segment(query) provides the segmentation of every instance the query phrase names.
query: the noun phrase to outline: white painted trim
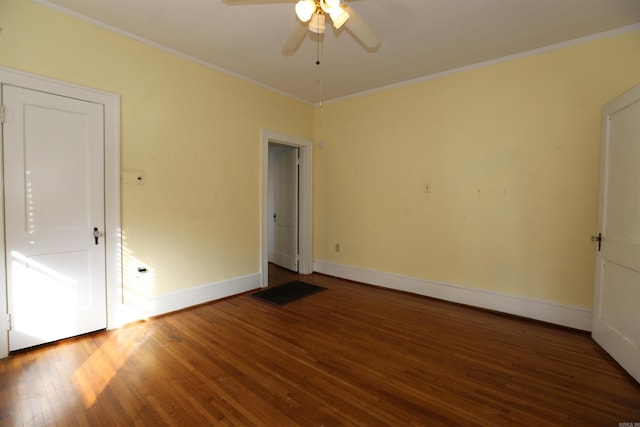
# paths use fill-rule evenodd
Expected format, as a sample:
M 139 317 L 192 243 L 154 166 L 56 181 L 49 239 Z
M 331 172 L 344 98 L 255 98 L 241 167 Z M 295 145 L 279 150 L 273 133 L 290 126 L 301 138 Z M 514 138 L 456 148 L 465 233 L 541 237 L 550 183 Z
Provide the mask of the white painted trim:
M 313 270 L 312 247 L 312 176 L 313 154 L 313 144 L 311 140 L 262 129 L 261 134 L 261 180 L 260 184 L 261 198 L 260 221 L 260 262 L 263 288 L 268 285 L 268 226 L 267 222 L 268 204 L 268 154 L 270 142 L 297 147 L 299 148 L 300 161 L 299 206 L 299 273 L 304 274 L 310 274 Z
M 0 196 L 0 359 L 8 356 L 9 352 L 9 339 L 8 302 L 6 263 L 5 240 L 4 201 L 4 160 L 3 156 L 4 152 L 2 125 L 0 123 L 0 189 L 2 189 L 2 193 Z M 0 105 L 2 101 L 2 86 L 3 78 L 0 74 Z M 0 73 L 2 70 L 0 67 Z
M 46 92 L 54 94 L 93 102 L 104 106 L 105 170 L 105 211 L 106 267 L 107 295 L 107 327 L 111 329 L 122 324 L 120 317 L 122 294 L 122 279 L 121 268 L 122 262 L 121 243 L 120 206 L 120 99 L 119 95 L 101 91 L 47 78 L 3 67 L 0 67 L 0 83 Z M 4 314 L 8 311 L 6 298 L 7 290 L 6 275 L 3 266 L 1 271 L 2 275 L 0 281 L 0 312 Z M 3 332 L 0 336 L 0 358 L 8 356 L 8 335 Z M 0 259 L 5 260 L 4 243 L 0 247 Z M 4 210 L 4 200 L 2 199 L 0 205 Z
M 590 42 L 595 41 L 633 31 L 640 30 L 640 23 L 631 25 L 586 36 L 542 47 L 477 63 L 424 76 L 384 86 L 329 100 L 322 101 L 323 105 L 329 104 L 397 88 L 420 83 L 448 76 L 454 74 L 485 67 L 522 58 Z M 316 107 L 321 106 L 317 102 Z
M 540 300 L 451 284 L 436 282 L 330 262 L 321 260 L 314 260 L 314 271 L 324 274 L 364 283 L 412 293 L 467 305 L 515 315 L 586 331 L 591 331 L 592 311 L 587 309 Z
M 260 273 L 255 273 L 250 275 L 234 278 L 166 294 L 155 296 L 123 305 L 122 316 L 123 323 L 127 323 L 172 312 L 201 304 L 228 297 L 260 288 L 261 284 L 261 277 Z

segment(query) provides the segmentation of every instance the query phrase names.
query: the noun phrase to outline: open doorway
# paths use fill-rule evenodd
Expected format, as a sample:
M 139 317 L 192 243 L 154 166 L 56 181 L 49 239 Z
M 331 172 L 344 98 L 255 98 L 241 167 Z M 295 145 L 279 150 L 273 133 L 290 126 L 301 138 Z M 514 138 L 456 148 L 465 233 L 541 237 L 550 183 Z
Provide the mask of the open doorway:
M 268 262 L 294 272 L 298 273 L 299 221 L 299 207 L 298 203 L 299 197 L 299 148 L 270 142 L 268 149 L 269 162 L 268 170 Z
M 285 214 L 280 232 L 288 247 L 296 252 L 297 258 L 293 259 L 286 254 L 279 260 L 286 260 L 287 269 L 296 270 L 301 274 L 312 274 L 311 211 L 312 141 L 263 129 L 261 141 L 261 162 L 262 166 L 261 181 L 262 185 L 261 234 L 261 265 L 262 287 L 268 286 L 269 280 L 269 263 L 280 248 L 276 248 L 277 242 L 275 236 L 277 232 L 278 213 L 275 205 L 278 201 L 274 189 L 280 185 L 275 181 L 281 180 L 280 186 L 287 195 L 282 203 L 297 208 L 296 218 L 292 218 L 292 210 Z M 280 166 L 275 165 L 280 161 Z

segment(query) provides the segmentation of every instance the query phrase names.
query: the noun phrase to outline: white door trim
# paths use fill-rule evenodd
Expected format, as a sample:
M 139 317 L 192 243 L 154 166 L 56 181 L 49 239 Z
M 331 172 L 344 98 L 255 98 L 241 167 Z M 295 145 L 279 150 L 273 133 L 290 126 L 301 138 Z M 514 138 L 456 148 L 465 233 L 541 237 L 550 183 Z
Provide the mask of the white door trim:
M 261 284 L 264 288 L 268 283 L 268 170 L 268 150 L 270 142 L 291 146 L 299 148 L 300 163 L 299 176 L 300 183 L 299 188 L 299 260 L 299 274 L 311 274 L 313 270 L 312 259 L 312 176 L 313 144 L 310 140 L 273 131 L 262 129 L 261 134 L 261 192 L 260 229 L 260 248 Z
M 105 228 L 106 262 L 107 326 L 110 330 L 122 325 L 123 321 L 121 316 L 122 302 L 121 246 L 120 204 L 120 99 L 119 95 L 96 90 L 3 67 L 0 67 L 0 83 L 46 92 L 57 95 L 79 99 L 104 105 L 105 183 Z M 0 358 L 7 357 L 9 352 L 8 330 L 7 317 L 7 287 L 5 265 L 1 261 L 0 266 Z M 0 197 L 0 243 L 5 241 L 4 230 L 4 198 Z M 5 248 L 4 243 L 0 245 L 0 259 L 5 259 Z M 0 181 L 5 174 L 0 160 Z M 0 182 L 2 189 L 5 182 Z

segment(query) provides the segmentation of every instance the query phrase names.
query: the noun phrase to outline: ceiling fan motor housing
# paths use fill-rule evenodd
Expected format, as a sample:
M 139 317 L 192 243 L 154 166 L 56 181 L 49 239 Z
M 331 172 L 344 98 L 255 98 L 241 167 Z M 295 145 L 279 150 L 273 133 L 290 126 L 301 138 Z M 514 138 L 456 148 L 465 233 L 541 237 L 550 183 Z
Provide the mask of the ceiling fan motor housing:
M 303 22 L 307 22 L 311 21 L 309 25 L 310 30 L 316 33 L 323 33 L 325 28 L 325 14 L 329 14 L 333 23 L 335 28 L 338 29 L 346 22 L 349 17 L 349 13 L 342 7 L 339 0 L 299 0 L 295 6 L 296 16 Z

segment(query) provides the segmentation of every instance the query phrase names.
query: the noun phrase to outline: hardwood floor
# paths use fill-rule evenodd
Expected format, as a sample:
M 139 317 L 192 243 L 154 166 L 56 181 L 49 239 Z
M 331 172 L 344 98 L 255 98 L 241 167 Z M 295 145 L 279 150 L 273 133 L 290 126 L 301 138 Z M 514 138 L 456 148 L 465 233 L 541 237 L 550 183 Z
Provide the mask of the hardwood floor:
M 29 425 L 137 425 L 332 426 L 431 425 L 616 426 L 622 422 L 640 422 L 640 385 L 627 375 L 587 334 L 412 295 L 362 285 L 321 275 L 299 276 L 306 281 L 328 287 L 327 291 L 282 307 L 266 304 L 245 294 L 130 325 L 114 331 L 101 332 L 21 352 L 0 361 L 0 426 Z M 273 283 L 282 283 L 296 276 L 275 268 L 269 273 Z

